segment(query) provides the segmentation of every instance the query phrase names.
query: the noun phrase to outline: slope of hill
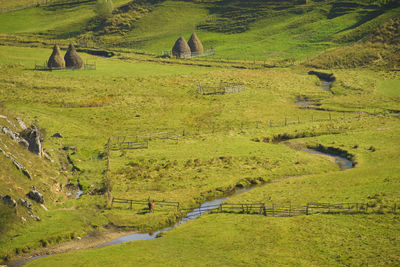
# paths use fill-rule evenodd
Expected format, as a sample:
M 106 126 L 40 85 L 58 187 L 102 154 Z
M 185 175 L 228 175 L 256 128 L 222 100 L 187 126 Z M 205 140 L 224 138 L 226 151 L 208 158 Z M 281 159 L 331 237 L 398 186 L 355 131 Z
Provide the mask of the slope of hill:
M 359 42 L 353 45 L 335 49 L 319 55 L 310 61 L 305 63 L 306 66 L 314 67 L 323 69 L 340 68 L 350 68 L 363 67 L 367 68 L 400 70 L 400 17 L 394 17 L 396 18 L 390 19 Z
M 197 32 L 207 50 L 213 47 L 218 51 L 216 57 L 243 59 L 295 58 L 300 59 L 315 55 L 329 48 L 341 46 L 360 40 L 383 22 L 399 13 L 399 4 L 395 2 L 384 5 L 376 1 L 310 1 L 306 4 L 293 3 L 293 1 L 249 1 L 134 1 L 126 4 L 127 1 L 116 1 L 116 7 L 111 17 L 104 19 L 94 16 L 94 2 L 83 1 L 54 7 L 45 5 L 18 11 L 0 14 L 0 34 L 17 34 L 31 41 L 40 37 L 40 43 L 56 39 L 62 42 L 69 38 L 84 45 L 95 43 L 98 46 L 124 47 L 149 53 L 159 54 L 164 50 L 170 50 L 175 40 L 181 35 L 188 37 L 193 31 Z
M 230 201 L 238 203 L 295 203 L 304 206 L 309 202 L 338 203 L 363 202 L 368 208 L 352 213 L 323 214 L 286 218 L 240 214 L 213 214 L 190 222 L 158 239 L 46 258 L 31 262 L 31 266 L 80 265 L 130 265 L 134 262 L 146 265 L 175 264 L 192 265 L 315 265 L 398 265 L 399 259 L 399 127 L 400 97 L 398 1 L 358 0 L 316 1 L 278 1 L 198 0 L 194 1 L 114 0 L 115 8 L 110 17 L 96 17 L 94 0 L 55 0 L 32 8 L 29 1 L 17 0 L 18 5 L 28 5 L 25 9 L 2 12 L 0 16 L 0 261 L 50 252 L 57 243 L 72 240 L 71 249 L 80 248 L 80 237 L 97 234 L 111 226 L 121 230 L 152 231 L 175 223 L 188 209 L 197 207 L 203 200 L 229 194 L 232 190 L 254 184 L 260 185 L 253 190 L 232 197 Z M 70 41 L 76 43 L 83 61 L 95 62 L 96 70 L 37 71 L 32 66 L 49 58 L 54 41 L 64 50 Z M 205 58 L 180 59 L 159 57 L 162 50 L 169 50 L 181 34 L 187 39 L 194 30 L 207 49 L 214 47 L 218 54 Z M 290 147 L 323 149 L 344 152 L 356 167 L 342 172 L 330 158 L 295 150 Z M 129 199 L 180 201 L 180 209 L 157 206 L 151 214 L 146 204 L 130 207 L 122 205 L 110 206 L 112 196 Z M 307 74 L 311 68 L 334 68 L 335 81 L 322 91 L 320 79 Z M 107 139 L 124 136 L 140 147 L 134 150 L 107 150 Z M 21 121 L 40 132 L 34 139 L 42 144 L 41 157 L 29 151 L 29 133 Z M 91 50 L 111 50 L 119 56 L 110 58 L 85 54 Z M 223 88 L 244 88 L 230 94 L 212 94 Z M 0 2 L 0 7 L 12 6 L 10 0 Z M 210 90 L 211 94 L 201 94 L 201 88 Z M 275 142 L 287 139 L 290 146 Z M 161 249 L 155 256 L 151 246 Z M 306 61 L 293 67 L 287 65 Z

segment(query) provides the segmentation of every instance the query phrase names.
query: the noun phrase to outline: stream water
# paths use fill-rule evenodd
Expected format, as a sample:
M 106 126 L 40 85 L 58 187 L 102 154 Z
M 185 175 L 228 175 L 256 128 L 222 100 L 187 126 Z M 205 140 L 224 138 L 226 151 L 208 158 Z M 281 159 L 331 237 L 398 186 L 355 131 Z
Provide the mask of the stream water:
M 327 91 L 331 91 L 331 88 L 332 82 L 326 81 L 321 79 L 321 81 L 320 79 L 321 83 L 320 88 Z
M 167 227 L 163 229 L 157 231 L 153 233 L 137 233 L 125 236 L 119 238 L 103 244 L 96 246 L 97 247 L 102 247 L 115 244 L 120 244 L 131 241 L 135 241 L 148 239 L 152 239 L 156 238 L 159 234 L 175 228 L 180 225 L 197 218 L 203 214 L 217 208 L 221 204 L 225 201 L 230 198 L 251 190 L 254 186 L 253 187 L 243 188 L 235 191 L 235 193 L 227 197 L 223 197 L 208 201 L 205 201 L 200 207 L 196 208 L 191 211 L 183 218 L 173 226 Z M 340 170 L 344 170 L 349 169 L 353 167 L 353 163 L 346 158 L 340 156 L 324 153 L 316 150 L 308 149 L 303 149 L 303 151 L 313 154 L 317 154 L 327 156 L 332 158 L 338 166 L 339 166 Z
M 127 235 L 105 243 L 98 245 L 93 248 L 103 247 L 116 244 L 121 244 L 127 242 L 142 240 L 153 239 L 158 237 L 162 233 L 175 228 L 191 220 L 195 219 L 204 214 L 216 208 L 225 201 L 234 196 L 241 194 L 254 188 L 255 186 L 244 188 L 236 190 L 232 195 L 214 199 L 215 200 L 205 201 L 201 206 L 194 209 L 188 213 L 178 222 L 174 225 L 151 233 L 138 233 Z M 302 151 L 314 154 L 318 154 L 330 157 L 334 160 L 341 170 L 353 168 L 353 163 L 346 158 L 339 156 L 321 152 L 315 150 L 309 149 L 303 149 Z M 21 266 L 26 263 L 33 260 L 44 257 L 53 256 L 51 255 L 43 255 L 29 258 L 19 262 L 15 265 L 12 266 Z

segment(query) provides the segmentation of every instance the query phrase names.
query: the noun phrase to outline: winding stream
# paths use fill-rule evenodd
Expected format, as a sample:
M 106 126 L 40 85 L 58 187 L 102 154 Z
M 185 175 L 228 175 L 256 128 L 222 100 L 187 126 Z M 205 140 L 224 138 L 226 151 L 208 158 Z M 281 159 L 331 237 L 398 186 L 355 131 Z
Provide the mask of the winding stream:
M 244 188 L 237 190 L 231 195 L 204 202 L 201 206 L 194 209 L 188 213 L 179 221 L 175 225 L 168 227 L 162 229 L 152 233 L 138 233 L 127 235 L 105 243 L 98 245 L 93 248 L 103 247 L 116 244 L 121 244 L 127 242 L 152 239 L 159 237 L 160 234 L 177 227 L 191 220 L 195 219 L 204 214 L 214 209 L 224 202 L 230 198 L 251 190 L 256 186 L 249 186 L 251 187 Z M 321 152 L 316 150 L 310 149 L 300 149 L 303 151 L 313 154 L 318 154 L 327 157 L 332 158 L 339 167 L 341 171 L 346 170 L 354 167 L 352 162 L 346 158 L 339 156 L 331 154 Z M 21 266 L 26 263 L 39 258 L 53 256 L 51 255 L 45 255 L 32 257 L 11 265 L 14 266 Z
M 103 244 L 96 246 L 97 247 L 102 247 L 115 244 L 120 244 L 131 241 L 136 241 L 141 240 L 152 239 L 157 238 L 158 235 L 162 233 L 175 228 L 180 225 L 197 218 L 203 214 L 208 212 L 214 209 L 225 201 L 230 198 L 251 190 L 254 186 L 249 186 L 251 187 L 240 189 L 235 191 L 235 193 L 228 197 L 223 197 L 208 201 L 206 201 L 199 207 L 194 209 L 190 212 L 183 218 L 173 226 L 167 227 L 157 231 L 153 233 L 137 233 L 125 236 L 119 238 Z M 323 155 L 332 158 L 342 171 L 353 168 L 353 163 L 346 158 L 339 156 L 321 152 L 316 150 L 310 149 L 303 149 L 300 151 L 304 151 L 313 154 Z

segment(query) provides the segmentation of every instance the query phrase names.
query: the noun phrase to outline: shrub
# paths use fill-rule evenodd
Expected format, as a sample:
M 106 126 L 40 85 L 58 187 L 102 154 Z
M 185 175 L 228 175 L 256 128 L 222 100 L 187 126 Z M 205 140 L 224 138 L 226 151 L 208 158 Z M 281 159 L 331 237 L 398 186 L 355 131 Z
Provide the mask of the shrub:
M 109 17 L 111 15 L 114 8 L 114 6 L 112 0 L 97 0 L 96 7 L 96 12 L 100 17 L 105 18 Z

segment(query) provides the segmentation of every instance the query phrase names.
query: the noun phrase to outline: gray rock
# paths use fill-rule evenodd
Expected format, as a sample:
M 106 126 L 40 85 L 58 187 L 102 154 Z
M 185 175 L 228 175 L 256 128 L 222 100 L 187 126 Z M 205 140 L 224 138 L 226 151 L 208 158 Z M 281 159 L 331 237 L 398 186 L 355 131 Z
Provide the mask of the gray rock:
M 3 197 L 2 196 L 2 200 L 4 204 L 13 206 L 14 207 L 18 206 L 17 205 L 17 202 L 8 195 L 7 195 Z
M 8 136 L 14 141 L 18 142 L 19 141 L 19 137 L 17 133 L 15 133 L 10 129 L 7 127 L 1 127 L 1 131 Z
M 18 123 L 23 130 L 27 128 L 27 127 L 21 118 L 17 117 L 16 119 Z
M 27 149 L 28 149 L 29 145 L 28 141 L 24 140 L 26 139 L 21 138 L 18 143 L 23 146 Z
M 38 203 L 43 204 L 44 202 L 44 198 L 42 194 L 37 190 L 35 189 L 36 190 L 32 190 L 27 194 L 27 198 L 28 197 L 33 200 L 37 202 Z
M 20 198 L 19 200 L 18 198 L 18 203 L 19 201 L 20 205 L 26 208 L 31 211 L 33 208 L 32 203 L 31 203 L 27 200 Z
M 0 118 L 4 119 L 11 125 L 15 128 L 17 128 L 17 126 L 5 116 L 4 115 L 0 115 Z
M 9 158 L 12 162 L 17 168 L 18 169 L 29 179 L 31 179 L 31 175 L 28 170 L 25 169 L 23 165 L 16 160 L 12 155 L 6 152 L 0 148 L 0 152 L 2 152 L 5 156 L 5 157 Z
M 28 141 L 29 145 L 28 150 L 35 154 L 39 155 L 41 158 L 43 155 L 43 149 L 41 141 L 41 135 L 39 129 L 35 126 L 33 125 L 21 132 L 21 137 Z
M 29 142 L 22 138 L 21 138 L 19 133 L 14 132 L 10 129 L 7 127 L 0 127 L 1 132 L 2 132 L 8 136 L 14 141 L 18 143 L 26 148 L 30 147 L 29 146 Z
M 72 146 L 64 146 L 62 149 L 66 151 L 69 150 L 76 151 L 77 150 L 76 147 Z
M 60 133 L 56 133 L 51 136 L 53 137 L 60 138 L 64 138 L 63 137 Z

